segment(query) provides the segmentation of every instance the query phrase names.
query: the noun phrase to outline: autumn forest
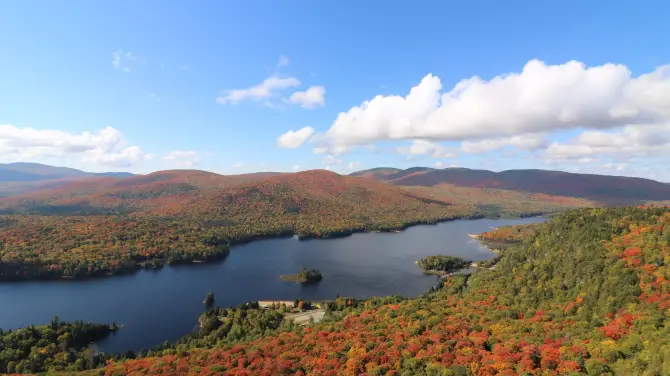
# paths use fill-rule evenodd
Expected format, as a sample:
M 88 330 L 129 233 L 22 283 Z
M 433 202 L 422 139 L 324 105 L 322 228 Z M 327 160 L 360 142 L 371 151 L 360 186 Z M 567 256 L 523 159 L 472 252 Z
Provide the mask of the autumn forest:
M 232 245 L 269 237 L 294 236 L 299 239 L 341 237 L 357 232 L 396 231 L 415 225 L 462 219 L 536 216 L 551 213 L 547 223 L 502 227 L 470 235 L 497 253 L 495 258 L 478 263 L 472 274 L 447 274 L 469 265 L 468 260 L 445 255 L 429 256 L 416 262 L 421 269 L 438 273 L 434 287 L 419 296 L 347 297 L 311 302 L 296 297 L 294 304 L 250 302 L 230 307 L 218 307 L 213 295 L 203 307 L 196 330 L 177 341 L 141 351 L 111 354 L 93 351 L 88 345 L 124 328 L 114 323 L 53 322 L 12 330 L 0 330 L 0 373 L 76 373 L 84 375 L 398 375 L 402 376 L 531 375 L 670 375 L 670 211 L 666 205 L 650 203 L 612 207 L 610 202 L 576 196 L 466 186 L 447 183 L 406 186 L 364 176 L 342 176 L 326 171 L 310 171 L 292 174 L 256 174 L 225 176 L 199 171 L 165 171 L 142 176 L 92 178 L 0 199 L 0 284 L 18 280 L 107 277 L 144 268 L 226 259 Z M 293 318 L 308 314 L 309 320 L 301 322 Z

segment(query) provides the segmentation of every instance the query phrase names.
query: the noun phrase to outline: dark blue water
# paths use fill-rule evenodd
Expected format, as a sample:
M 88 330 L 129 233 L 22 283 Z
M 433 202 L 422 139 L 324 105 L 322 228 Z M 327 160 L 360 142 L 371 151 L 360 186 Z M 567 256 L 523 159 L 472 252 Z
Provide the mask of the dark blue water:
M 399 233 L 362 233 L 339 239 L 299 241 L 291 238 L 264 240 L 234 247 L 228 257 L 221 262 L 171 267 L 156 271 L 143 271 L 130 275 L 84 281 L 0 283 L 0 328 L 7 329 L 46 323 L 56 314 L 63 320 L 81 320 L 102 323 L 119 323 L 125 326 L 114 335 L 99 344 L 101 350 L 113 352 L 148 348 L 166 341 L 175 340 L 192 330 L 204 308 L 202 302 L 208 290 L 215 292 L 217 306 L 227 306 L 255 300 L 292 300 L 297 297 L 313 300 L 334 298 L 338 295 L 361 297 L 392 295 L 417 295 L 425 292 L 436 283 L 438 276 L 425 276 L 415 264 L 419 258 L 436 254 L 448 254 L 476 261 L 492 258 L 493 254 L 466 235 L 478 233 L 500 226 L 544 221 L 544 217 L 517 220 L 467 220 L 446 222 L 433 226 L 416 226 Z M 319 284 L 305 286 L 280 280 L 280 274 L 296 273 L 302 266 L 320 269 L 324 278 Z

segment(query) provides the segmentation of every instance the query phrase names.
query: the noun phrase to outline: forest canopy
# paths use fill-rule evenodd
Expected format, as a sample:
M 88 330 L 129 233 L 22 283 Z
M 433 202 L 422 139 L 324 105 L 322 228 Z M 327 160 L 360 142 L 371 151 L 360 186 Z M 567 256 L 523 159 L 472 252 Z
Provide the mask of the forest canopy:
M 423 297 L 407 299 L 373 299 L 367 300 L 339 299 L 330 319 L 308 327 L 286 327 L 276 321 L 266 333 L 261 332 L 235 343 L 221 342 L 211 348 L 206 341 L 132 360 L 110 363 L 105 369 L 106 375 L 138 375 L 157 373 L 169 375 L 224 373 L 228 375 L 360 375 L 662 375 L 670 373 L 670 268 L 670 211 L 666 208 L 629 208 L 576 209 L 553 218 L 503 253 L 494 270 L 482 270 L 470 276 L 458 275 L 448 277 Z M 214 322 L 213 331 L 221 325 Z

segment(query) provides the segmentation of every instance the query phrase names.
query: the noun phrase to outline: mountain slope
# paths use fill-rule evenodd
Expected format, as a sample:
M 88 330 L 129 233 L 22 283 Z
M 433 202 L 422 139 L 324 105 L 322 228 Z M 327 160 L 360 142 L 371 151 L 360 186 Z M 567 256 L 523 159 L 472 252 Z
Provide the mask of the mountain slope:
M 226 256 L 228 245 L 260 238 L 296 234 L 300 237 L 332 237 L 363 231 L 400 229 L 410 225 L 459 218 L 506 215 L 535 215 L 591 204 L 584 201 L 495 190 L 488 192 L 476 189 L 456 187 L 436 193 L 425 187 L 401 187 L 370 179 L 341 175 L 322 170 L 285 174 L 268 173 L 224 176 L 198 170 L 174 170 L 127 178 L 105 177 L 74 182 L 49 190 L 34 192 L 0 200 L 0 279 L 56 278 L 61 276 L 78 277 L 115 274 L 143 267 L 157 267 L 166 263 L 205 261 Z
M 364 300 L 340 298 L 328 303 L 325 322 L 302 328 L 278 323 L 279 311 L 257 309 L 250 305 L 228 310 L 218 309 L 207 312 L 200 319 L 206 324 L 196 333 L 175 345 L 153 351 L 147 356 L 109 364 L 105 370 L 108 375 L 185 374 L 270 375 L 538 375 L 664 375 L 670 373 L 670 285 L 667 278 L 669 266 L 661 260 L 670 258 L 670 211 L 666 208 L 609 208 L 571 211 L 553 219 L 529 234 L 519 245 L 509 248 L 493 270 L 482 270 L 470 276 L 456 275 L 442 280 L 429 294 L 416 298 L 387 297 Z M 85 374 L 100 374 L 98 369 Z
M 168 263 L 203 261 L 226 256 L 228 245 L 261 237 L 297 234 L 303 237 L 324 237 L 348 234 L 355 231 L 393 229 L 416 223 L 427 223 L 459 216 L 464 213 L 443 202 L 426 202 L 407 194 L 404 189 L 372 180 L 338 175 L 327 171 L 314 171 L 266 177 L 263 173 L 228 177 L 200 171 L 166 171 L 144 176 L 123 179 L 103 178 L 76 183 L 49 191 L 33 193 L 0 201 L 0 210 L 12 215 L 0 216 L 0 279 L 58 278 L 62 276 L 79 277 L 114 274 L 143 267 L 155 267 Z
M 0 200 L 0 210 L 24 212 L 26 211 L 34 214 L 49 214 L 49 207 L 71 207 L 122 208 L 126 211 L 143 211 L 183 205 L 187 201 L 198 199 L 216 190 L 242 183 L 266 178 L 278 173 L 257 173 L 226 176 L 199 170 L 166 170 L 127 178 L 99 177 L 83 180 L 62 182 L 56 187 L 22 194 Z
M 352 173 L 351 172 L 350 176 L 358 176 L 377 179 L 378 180 L 383 180 L 385 181 L 394 180 L 407 175 L 426 172 L 434 170 L 435 169 L 424 167 L 414 167 L 403 170 L 395 168 L 375 168 Z
M 134 176 L 133 174 L 125 172 L 114 172 L 92 173 L 65 167 L 57 167 L 35 163 L 16 162 L 16 163 L 0 164 L 0 198 L 43 189 L 47 189 L 59 186 L 69 182 L 104 176 L 120 178 Z
M 461 168 L 452 168 L 448 169 L 416 171 L 412 169 L 379 178 L 400 186 L 422 186 L 431 187 L 444 183 L 465 187 L 492 188 L 561 196 L 578 197 L 601 202 L 610 205 L 621 205 L 639 203 L 646 200 L 665 200 L 670 199 L 670 185 L 647 179 L 617 176 L 571 173 L 558 171 L 538 170 L 510 170 L 499 172 Z M 370 176 L 364 171 L 356 174 Z

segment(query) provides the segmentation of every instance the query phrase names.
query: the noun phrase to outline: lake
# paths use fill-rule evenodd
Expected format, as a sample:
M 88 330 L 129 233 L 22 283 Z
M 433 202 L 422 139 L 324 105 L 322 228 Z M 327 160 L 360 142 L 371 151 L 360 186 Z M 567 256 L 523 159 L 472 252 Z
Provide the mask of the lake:
M 414 262 L 420 258 L 436 254 L 453 255 L 476 261 L 490 259 L 494 254 L 466 235 L 484 232 L 494 227 L 509 225 L 542 222 L 546 218 L 526 218 L 517 220 L 461 220 L 431 225 L 411 227 L 401 233 L 359 233 L 345 238 L 301 241 L 289 238 L 263 240 L 233 247 L 228 257 L 220 262 L 169 267 L 158 270 L 143 270 L 133 274 L 82 281 L 45 281 L 0 283 L 0 328 L 7 329 L 48 323 L 55 314 L 66 321 L 81 320 L 102 323 L 117 323 L 125 325 L 117 333 L 98 344 L 102 351 L 117 352 L 146 348 L 177 339 L 195 328 L 199 316 L 204 310 L 203 300 L 208 290 L 215 293 L 217 306 L 228 306 L 256 300 L 292 300 L 298 297 L 310 300 L 334 299 L 337 295 L 360 297 L 395 295 L 417 295 L 425 292 L 437 283 L 439 277 L 424 275 Z M 302 266 L 320 269 L 324 278 L 319 284 L 303 285 L 280 280 L 280 274 L 297 273 Z

